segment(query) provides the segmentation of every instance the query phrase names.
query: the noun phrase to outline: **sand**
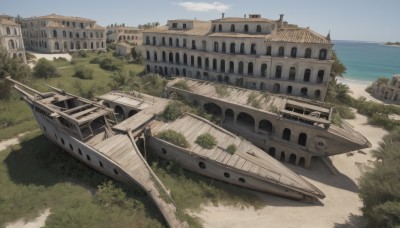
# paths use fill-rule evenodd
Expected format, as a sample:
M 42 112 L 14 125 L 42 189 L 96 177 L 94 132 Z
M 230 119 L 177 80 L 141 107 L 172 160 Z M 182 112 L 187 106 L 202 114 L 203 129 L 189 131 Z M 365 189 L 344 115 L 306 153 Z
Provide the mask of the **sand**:
M 372 144 L 372 148 L 365 149 L 331 157 L 330 158 L 333 164 L 340 173 L 335 176 L 320 159 L 313 159 L 310 169 L 305 169 L 287 164 L 286 166 L 302 176 L 321 190 L 326 194 L 326 198 L 321 200 L 321 204 L 314 205 L 298 202 L 267 194 L 257 193 L 261 201 L 265 203 L 264 207 L 258 210 L 251 208 L 246 208 L 242 209 L 233 207 L 221 206 L 216 207 L 211 205 L 204 206 L 202 211 L 196 214 L 203 222 L 205 227 L 305 227 L 358 227 L 363 225 L 364 221 L 361 216 L 362 214 L 360 210 L 362 203 L 358 195 L 358 189 L 357 180 L 360 176 L 361 172 L 359 167 L 363 164 L 370 165 L 373 160 L 370 154 L 371 150 L 378 147 L 378 143 L 387 132 L 381 128 L 371 126 L 367 124 L 367 117 L 356 114 L 356 119 L 347 121 L 359 132 L 363 134 Z M 354 92 L 352 96 L 364 96 L 369 95 L 364 90 L 368 84 L 358 84 L 350 82 L 346 82 Z
M 39 53 L 31 51 L 28 52 L 32 54 L 36 57 L 36 61 L 42 58 L 44 58 L 48 60 L 53 61 L 54 59 L 62 57 L 63 58 L 68 59 L 66 60 L 71 61 L 72 57 L 70 54 L 66 53 L 48 54 Z M 27 64 L 32 68 L 36 65 L 31 61 Z
M 383 103 L 383 102 L 373 97 L 367 92 L 365 90 L 368 86 L 372 85 L 372 82 L 370 81 L 363 81 L 353 80 L 341 78 L 338 77 L 337 79 L 338 83 L 340 83 L 348 85 L 351 92 L 352 92 L 351 95 L 356 99 L 362 96 L 366 98 L 368 100 L 373 101 L 379 103 Z
M 44 227 L 46 219 L 50 214 L 50 209 L 46 209 L 41 215 L 33 220 L 28 222 L 23 219 L 21 219 L 17 221 L 6 225 L 6 228 L 35 228 Z

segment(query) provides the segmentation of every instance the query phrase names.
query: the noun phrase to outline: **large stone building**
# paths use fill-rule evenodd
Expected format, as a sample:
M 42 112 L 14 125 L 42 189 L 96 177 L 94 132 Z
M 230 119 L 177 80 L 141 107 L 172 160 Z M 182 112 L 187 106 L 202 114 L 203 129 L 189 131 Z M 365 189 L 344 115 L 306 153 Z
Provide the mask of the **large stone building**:
M 121 42 L 126 41 L 134 45 L 141 45 L 143 40 L 143 33 L 142 35 L 143 30 L 135 27 L 121 26 L 107 26 L 107 42 Z
M 10 56 L 15 57 L 21 58 L 21 59 L 25 64 L 26 62 L 25 49 L 22 37 L 21 28 L 20 24 L 14 22 L 12 18 L 12 17 L 1 15 L 0 18 L 0 46 L 4 47 L 6 49 Z
M 279 20 L 273 20 L 262 18 L 258 15 L 249 15 L 249 17 L 239 18 L 223 18 L 210 21 L 188 20 L 169 20 L 167 25 L 143 31 L 144 42 L 142 51 L 147 71 L 166 75 L 184 76 L 227 83 L 248 88 L 305 97 L 322 101 L 325 99 L 332 63 L 332 45 L 329 34 L 325 37 L 307 28 L 300 28 L 294 25 L 290 25 L 284 22 L 282 14 Z
M 57 53 L 84 50 L 98 50 L 105 51 L 106 47 L 105 40 L 106 42 L 105 28 L 96 24 L 96 21 L 89 19 L 77 17 L 70 17 L 52 14 L 47 16 L 33 17 L 24 19 L 22 23 L 22 29 L 25 46 L 28 49 L 44 53 Z
M 398 74 L 393 76 L 391 81 L 388 80 L 390 79 L 384 80 L 378 80 L 373 83 L 370 90 L 371 95 L 375 97 L 388 103 L 400 104 L 400 74 Z

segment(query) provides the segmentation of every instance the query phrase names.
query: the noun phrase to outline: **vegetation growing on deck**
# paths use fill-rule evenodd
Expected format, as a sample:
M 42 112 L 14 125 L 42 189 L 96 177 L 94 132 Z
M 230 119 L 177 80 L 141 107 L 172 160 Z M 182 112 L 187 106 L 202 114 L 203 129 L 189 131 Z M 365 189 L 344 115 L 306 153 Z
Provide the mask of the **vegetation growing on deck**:
M 215 138 L 215 137 L 210 134 L 211 133 L 206 132 L 198 136 L 195 142 L 202 147 L 206 149 L 212 149 L 216 146 L 218 142 Z
M 260 99 L 258 99 L 258 95 L 257 92 L 253 91 L 248 95 L 247 104 L 248 104 L 255 108 L 261 108 L 262 105 Z
M 182 114 L 182 104 L 176 101 L 170 101 L 166 107 L 165 108 L 161 115 L 164 120 L 169 121 L 173 121 L 180 117 Z
M 237 148 L 234 144 L 230 144 L 227 148 L 226 151 L 231 154 L 234 154 L 236 152 Z
M 230 96 L 230 92 L 228 88 L 228 86 L 219 84 L 216 84 L 215 87 L 216 93 L 221 96 L 223 97 Z
M 188 85 L 186 80 L 182 80 L 178 82 L 173 85 L 173 87 L 175 87 L 183 90 L 190 91 L 190 89 L 189 85 Z
M 185 148 L 191 147 L 188 141 L 186 139 L 184 135 L 180 133 L 170 129 L 164 131 L 162 131 L 157 134 L 157 137 L 161 139 L 171 143 L 177 146 Z

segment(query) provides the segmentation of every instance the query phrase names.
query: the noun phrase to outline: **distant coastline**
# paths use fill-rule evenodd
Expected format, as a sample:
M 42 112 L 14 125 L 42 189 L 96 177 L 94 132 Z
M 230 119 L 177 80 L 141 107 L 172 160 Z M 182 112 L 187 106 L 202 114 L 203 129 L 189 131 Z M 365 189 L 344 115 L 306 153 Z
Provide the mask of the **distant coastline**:
M 390 46 L 395 46 L 400 47 L 400 42 L 387 42 L 383 45 Z

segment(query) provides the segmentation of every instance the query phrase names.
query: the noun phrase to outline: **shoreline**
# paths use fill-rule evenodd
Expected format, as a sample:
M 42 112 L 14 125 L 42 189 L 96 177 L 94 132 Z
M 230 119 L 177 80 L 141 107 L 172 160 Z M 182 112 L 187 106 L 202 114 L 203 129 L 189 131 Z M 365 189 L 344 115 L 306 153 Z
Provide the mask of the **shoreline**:
M 355 99 L 357 99 L 362 96 L 366 98 L 367 101 L 373 101 L 379 103 L 383 103 L 383 102 L 373 97 L 372 95 L 365 91 L 365 89 L 373 83 L 372 81 L 364 81 L 349 79 L 344 78 L 340 77 L 337 77 L 337 82 L 340 83 L 344 84 L 348 86 L 350 91 L 351 91 L 350 96 L 351 96 Z

